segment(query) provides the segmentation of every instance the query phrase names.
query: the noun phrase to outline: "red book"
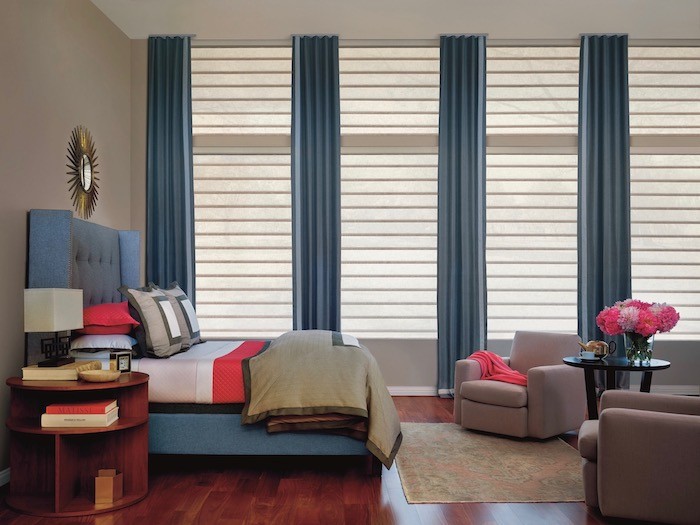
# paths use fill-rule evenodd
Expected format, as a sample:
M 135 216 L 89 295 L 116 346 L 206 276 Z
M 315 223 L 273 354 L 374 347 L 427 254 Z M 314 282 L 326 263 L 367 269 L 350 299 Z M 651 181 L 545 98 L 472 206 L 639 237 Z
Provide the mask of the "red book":
M 117 406 L 117 401 L 113 399 L 108 400 L 102 400 L 62 404 L 62 403 L 48 405 L 46 408 L 46 414 L 105 414 Z

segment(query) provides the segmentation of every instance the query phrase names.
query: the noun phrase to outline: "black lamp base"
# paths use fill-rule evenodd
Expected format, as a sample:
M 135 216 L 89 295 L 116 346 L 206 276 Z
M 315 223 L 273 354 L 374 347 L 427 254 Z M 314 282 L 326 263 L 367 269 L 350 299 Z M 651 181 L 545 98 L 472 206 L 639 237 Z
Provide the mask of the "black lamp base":
M 42 352 L 47 359 L 36 364 L 40 367 L 56 367 L 72 363 L 76 360 L 73 357 L 69 356 L 70 342 L 69 336 L 61 337 L 56 333 L 54 338 L 41 339 L 42 347 Z

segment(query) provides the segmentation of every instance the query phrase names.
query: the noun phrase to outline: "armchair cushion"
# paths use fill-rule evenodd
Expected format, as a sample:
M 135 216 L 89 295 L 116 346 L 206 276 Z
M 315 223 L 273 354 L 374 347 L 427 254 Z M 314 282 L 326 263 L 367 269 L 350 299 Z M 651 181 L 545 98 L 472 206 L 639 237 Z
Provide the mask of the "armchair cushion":
M 598 430 L 599 420 L 588 420 L 583 422 L 578 434 L 578 448 L 581 456 L 584 458 L 595 462 L 597 458 Z
M 462 382 L 460 393 L 463 398 L 476 402 L 506 407 L 518 408 L 527 406 L 528 396 L 526 387 L 499 381 L 481 380 Z

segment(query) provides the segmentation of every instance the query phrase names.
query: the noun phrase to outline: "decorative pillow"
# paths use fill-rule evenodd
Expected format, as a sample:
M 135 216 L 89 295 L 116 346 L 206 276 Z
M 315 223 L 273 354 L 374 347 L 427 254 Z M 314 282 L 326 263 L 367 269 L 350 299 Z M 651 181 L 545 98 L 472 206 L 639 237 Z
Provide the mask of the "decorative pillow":
M 149 287 L 141 289 L 133 289 L 123 285 L 119 290 L 128 300 L 130 304 L 138 313 L 145 332 L 146 348 L 149 355 L 157 357 L 168 357 L 181 351 L 182 343 L 182 338 L 176 315 L 172 305 L 165 294 L 159 290 Z
M 129 325 L 137 326 L 139 323 L 129 315 L 128 304 L 126 301 L 118 303 L 105 303 L 84 308 L 83 313 L 83 323 L 85 327 L 94 325 L 103 326 L 116 326 L 128 324 Z
M 76 331 L 82 334 L 93 335 L 115 335 L 119 334 L 124 335 L 130 334 L 135 325 L 130 324 L 124 324 L 120 325 L 111 326 L 93 325 L 86 325 L 81 329 Z
M 166 295 L 171 303 L 176 314 L 182 335 L 182 341 L 183 349 L 202 342 L 200 335 L 200 329 L 195 310 L 191 302 L 185 293 L 179 286 L 177 282 L 173 282 L 167 288 L 163 289 L 150 282 L 149 286 L 162 292 Z
M 95 352 L 103 350 L 131 350 L 136 343 L 135 339 L 127 335 L 83 335 L 71 340 L 70 351 L 91 352 Z

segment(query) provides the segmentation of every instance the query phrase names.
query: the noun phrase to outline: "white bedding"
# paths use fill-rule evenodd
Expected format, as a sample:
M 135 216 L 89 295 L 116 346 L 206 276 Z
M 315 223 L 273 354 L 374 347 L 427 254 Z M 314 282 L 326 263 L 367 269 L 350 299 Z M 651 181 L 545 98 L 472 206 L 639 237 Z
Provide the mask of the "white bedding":
M 228 354 L 241 345 L 244 341 L 208 341 L 193 346 L 185 352 L 177 354 L 166 359 L 156 359 L 150 358 L 132 359 L 132 370 L 149 374 L 149 402 L 162 403 L 192 403 L 209 404 L 213 403 L 213 375 L 214 361 L 218 358 Z M 71 353 L 78 359 L 101 360 L 103 369 L 109 369 L 109 351 L 92 353 Z

